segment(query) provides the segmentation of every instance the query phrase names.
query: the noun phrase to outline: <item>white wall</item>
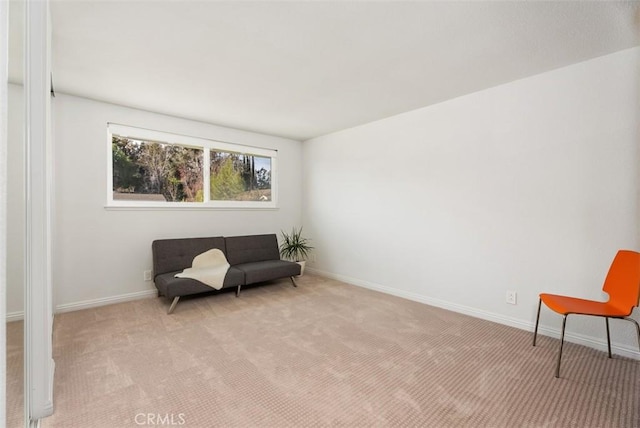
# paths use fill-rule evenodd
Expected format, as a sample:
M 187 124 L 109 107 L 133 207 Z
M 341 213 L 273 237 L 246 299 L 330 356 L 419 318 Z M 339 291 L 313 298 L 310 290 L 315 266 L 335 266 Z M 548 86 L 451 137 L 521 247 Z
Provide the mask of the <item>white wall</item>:
M 68 310 L 145 294 L 155 289 L 152 282 L 143 282 L 143 271 L 152 268 L 151 244 L 154 239 L 203 236 L 238 235 L 260 233 L 277 233 L 301 222 L 301 142 L 226 128 L 147 112 L 66 95 L 58 93 L 54 100 L 55 178 L 56 223 L 54 240 L 54 299 L 57 310 Z M 151 129 L 278 150 L 278 162 L 279 210 L 128 210 L 105 209 L 107 170 L 107 121 Z
M 307 141 L 302 147 L 305 176 L 303 223 L 316 248 L 317 262 L 309 265 L 332 277 L 525 328 L 531 328 L 540 291 L 602 299 L 601 284 L 616 250 L 622 248 L 640 250 L 638 235 L 639 122 L 638 85 L 640 48 L 635 48 L 454 99 L 446 102 Z M 570 318 L 567 327 L 575 341 L 582 335 L 600 342 L 606 336 L 602 319 Z M 640 356 L 631 322 L 612 322 L 612 338 L 624 352 Z M 543 310 L 542 324 L 555 329 L 560 327 L 560 317 Z M 506 289 L 517 291 L 518 305 L 505 304 Z
M 23 86 L 8 84 L 8 114 L 7 181 L 8 185 L 7 198 L 7 314 L 8 320 L 22 319 L 24 310 L 24 234 L 25 230 L 24 167 L 24 111 Z

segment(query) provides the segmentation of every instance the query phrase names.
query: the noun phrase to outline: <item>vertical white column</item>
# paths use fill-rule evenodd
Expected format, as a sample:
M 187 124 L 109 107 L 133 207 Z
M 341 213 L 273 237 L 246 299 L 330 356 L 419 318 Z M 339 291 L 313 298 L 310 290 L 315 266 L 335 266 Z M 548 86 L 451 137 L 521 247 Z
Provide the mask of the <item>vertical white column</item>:
M 52 325 L 53 319 L 52 300 L 51 249 L 51 194 L 50 183 L 52 166 L 51 161 L 50 87 L 49 4 L 47 0 L 28 0 L 26 4 L 25 43 L 25 78 L 24 82 L 26 109 L 25 119 L 26 151 L 25 179 L 26 185 L 25 296 L 25 369 L 26 385 L 25 389 L 26 405 L 30 422 L 45 417 L 53 413 L 53 380 L 54 366 L 52 356 Z
M 1 0 L 0 5 L 0 107 L 0 424 L 4 424 L 6 420 L 6 284 L 6 238 L 7 216 L 7 150 L 8 128 L 7 122 L 8 114 L 8 2 Z

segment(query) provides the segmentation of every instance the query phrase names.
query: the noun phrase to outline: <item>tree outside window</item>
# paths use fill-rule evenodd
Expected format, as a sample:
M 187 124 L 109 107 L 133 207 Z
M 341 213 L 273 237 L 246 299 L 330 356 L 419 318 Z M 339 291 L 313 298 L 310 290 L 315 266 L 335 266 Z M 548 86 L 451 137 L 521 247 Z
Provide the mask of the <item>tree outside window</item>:
M 211 150 L 210 155 L 210 200 L 262 201 L 271 201 L 271 158 L 239 153 L 229 153 Z
M 276 151 L 172 134 L 115 124 L 108 124 L 110 150 L 107 206 L 124 207 L 149 207 L 178 206 L 224 208 L 276 208 L 274 181 Z
M 153 200 L 173 202 L 203 202 L 203 150 L 176 145 L 136 140 L 117 136 L 113 136 L 112 141 L 113 165 L 113 200 Z

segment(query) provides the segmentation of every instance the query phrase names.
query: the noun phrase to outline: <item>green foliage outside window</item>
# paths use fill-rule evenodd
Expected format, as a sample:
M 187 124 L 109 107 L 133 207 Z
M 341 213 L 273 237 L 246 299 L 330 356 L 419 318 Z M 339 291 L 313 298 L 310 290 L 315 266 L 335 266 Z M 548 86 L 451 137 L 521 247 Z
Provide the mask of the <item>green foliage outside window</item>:
M 249 154 L 225 152 L 210 150 L 210 197 L 211 201 L 220 200 L 251 201 L 271 201 L 271 159 Z
M 211 174 L 210 183 L 210 190 L 211 200 L 235 200 L 244 190 L 244 183 L 240 171 L 237 171 L 234 167 L 233 159 L 231 157 L 227 157 L 222 163 L 217 173 Z

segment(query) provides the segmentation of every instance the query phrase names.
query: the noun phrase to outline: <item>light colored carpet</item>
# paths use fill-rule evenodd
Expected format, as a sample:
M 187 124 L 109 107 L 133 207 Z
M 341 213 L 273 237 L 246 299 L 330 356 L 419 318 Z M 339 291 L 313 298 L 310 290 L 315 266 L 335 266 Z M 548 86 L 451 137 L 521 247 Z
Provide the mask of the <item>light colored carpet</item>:
M 55 388 L 55 415 L 43 420 L 42 427 L 133 427 L 160 421 L 188 427 L 370 427 L 375 426 L 444 427 L 640 427 L 640 362 L 619 357 L 609 360 L 605 353 L 567 343 L 560 380 L 553 377 L 557 340 L 540 336 L 538 347 L 531 347 L 531 333 L 307 274 L 294 289 L 288 280 L 244 290 L 238 299 L 231 293 L 180 301 L 173 315 L 167 315 L 168 299 L 150 299 L 57 315 L 54 328 Z
M 6 324 L 6 418 L 6 428 L 19 428 L 24 427 L 24 358 L 23 350 L 24 346 L 23 331 L 23 321 L 14 321 Z

